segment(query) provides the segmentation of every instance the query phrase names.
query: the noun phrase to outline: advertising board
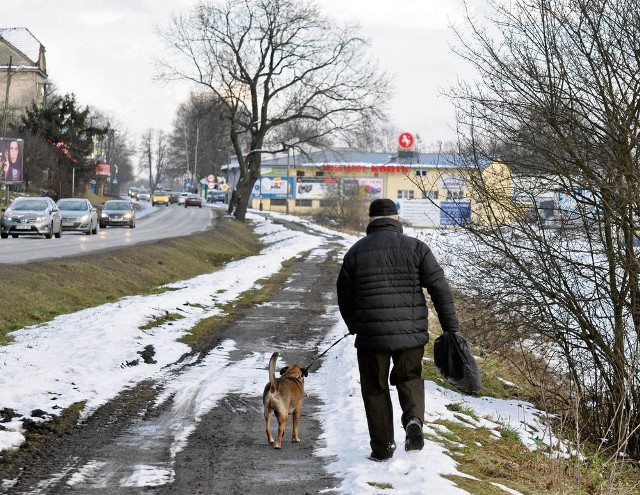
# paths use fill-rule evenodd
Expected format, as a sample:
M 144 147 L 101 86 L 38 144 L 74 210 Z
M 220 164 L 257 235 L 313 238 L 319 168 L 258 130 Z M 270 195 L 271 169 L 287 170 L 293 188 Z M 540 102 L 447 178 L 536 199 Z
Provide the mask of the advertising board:
M 399 214 L 401 218 L 401 222 L 413 227 L 432 227 L 455 226 L 468 224 L 470 220 L 471 210 L 471 206 L 470 201 L 449 201 L 422 199 L 398 199 L 397 203 Z
M 295 199 L 322 199 L 336 193 L 337 183 L 337 179 L 332 177 L 297 177 L 295 192 Z
M 22 181 L 23 173 L 23 159 L 24 143 L 22 139 L 1 137 L 0 140 L 0 181 L 5 182 L 18 182 Z
M 360 197 L 370 199 L 383 198 L 383 190 L 384 180 L 381 178 L 342 178 L 340 182 L 343 195 L 349 197 Z
M 289 197 L 293 197 L 291 193 L 294 187 L 293 182 L 296 177 L 271 177 L 263 176 L 255 182 L 252 192 L 252 197 L 258 197 L 274 199 L 285 199 Z M 288 196 L 288 187 L 290 192 Z
M 97 176 L 110 176 L 110 164 L 100 163 L 96 165 L 96 169 L 95 174 Z

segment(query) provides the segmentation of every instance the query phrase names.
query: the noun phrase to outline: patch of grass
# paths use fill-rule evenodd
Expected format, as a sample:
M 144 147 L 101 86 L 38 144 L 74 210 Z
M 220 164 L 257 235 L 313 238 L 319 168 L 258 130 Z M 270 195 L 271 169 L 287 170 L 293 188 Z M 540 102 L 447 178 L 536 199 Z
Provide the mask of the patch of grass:
M 150 320 L 146 324 L 139 327 L 142 330 L 147 330 L 161 325 L 167 322 L 176 321 L 185 317 L 182 314 L 165 312 L 164 314 L 157 316 L 152 316 Z
M 448 410 L 454 412 L 458 412 L 462 414 L 470 417 L 476 421 L 479 421 L 479 418 L 474 409 L 470 406 L 463 403 L 453 403 L 446 406 Z
M 499 431 L 502 438 L 515 440 L 517 441 L 521 441 L 520 435 L 518 431 L 515 429 L 511 427 L 507 426 L 503 426 Z
M 371 482 L 367 482 L 370 486 L 381 489 L 393 489 L 393 485 L 390 483 Z
M 497 483 L 527 495 L 547 494 L 552 495 L 601 495 L 613 493 L 620 495 L 630 495 L 637 494 L 640 481 L 637 467 L 625 463 L 608 464 L 596 456 L 585 462 L 575 458 L 567 459 L 553 459 L 540 452 L 530 451 L 519 439 L 517 435 L 507 433 L 497 438 L 487 428 L 473 428 L 453 422 L 443 422 L 445 426 L 455 433 L 458 441 L 450 442 L 446 439 L 441 440 L 448 448 L 457 462 L 460 471 L 475 478 L 474 480 L 457 476 L 446 476 L 460 487 L 476 495 L 491 495 L 504 492 L 495 490 L 496 486 L 490 483 Z
M 548 447 L 540 443 L 537 451 L 531 451 L 523 444 L 517 431 L 509 426 L 499 428 L 499 436 L 485 428 L 478 428 L 468 418 L 479 419 L 472 409 L 462 403 L 452 403 L 448 407 L 460 422 L 438 422 L 441 426 L 436 433 L 426 433 L 426 439 L 445 445 L 458 464 L 458 469 L 470 477 L 450 475 L 446 477 L 461 488 L 475 495 L 501 495 L 505 493 L 498 485 L 503 485 L 526 495 L 628 495 L 637 495 L 640 491 L 640 470 L 637 462 L 605 459 L 602 453 L 582 444 L 583 459 L 550 457 Z M 512 361 L 496 353 L 475 355 L 482 374 L 482 386 L 481 395 L 495 398 L 524 400 L 535 404 L 539 395 L 513 365 Z M 425 348 L 423 363 L 423 378 L 432 381 L 446 389 L 455 390 L 441 375 L 433 363 L 433 340 L 442 332 L 435 317 L 430 323 L 431 337 L 430 342 Z M 562 431 L 563 438 L 571 438 L 571 431 Z
M 256 254 L 261 250 L 260 240 L 253 234 L 252 225 L 221 217 L 217 222 L 215 229 L 194 235 L 116 249 L 111 251 L 81 256 L 75 258 L 51 260 L 21 265 L 0 265 L 0 278 L 3 282 L 0 286 L 0 344 L 11 342 L 10 331 L 24 327 L 49 321 L 57 316 L 115 301 L 125 296 L 139 294 L 148 294 L 166 290 L 163 285 L 221 269 L 227 262 Z

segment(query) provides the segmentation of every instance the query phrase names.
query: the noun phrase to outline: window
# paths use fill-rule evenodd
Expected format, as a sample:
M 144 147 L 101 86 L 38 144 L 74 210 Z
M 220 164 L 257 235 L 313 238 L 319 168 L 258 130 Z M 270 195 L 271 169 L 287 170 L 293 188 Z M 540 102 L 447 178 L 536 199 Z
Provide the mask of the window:
M 295 202 L 295 206 L 300 207 L 312 207 L 312 200 L 310 199 L 296 199 Z
M 315 174 L 316 177 L 323 177 L 324 175 L 324 171 L 322 170 L 318 170 L 320 171 L 316 171 Z
M 296 172 L 296 176 L 299 177 L 304 177 L 305 175 L 304 170 L 297 170 Z
M 414 191 L 412 190 L 398 190 L 397 197 L 399 199 L 414 199 Z
M 273 206 L 285 206 L 287 205 L 287 201 L 288 200 L 284 199 L 273 198 L 272 200 L 271 198 L 270 204 Z
M 426 177 L 427 175 L 427 171 L 425 170 L 416 170 L 415 172 L 415 176 L 418 177 Z
M 423 199 L 428 199 L 437 200 L 439 197 L 439 191 L 437 190 L 430 190 L 423 193 Z
M 464 191 L 462 190 L 447 190 L 447 200 L 455 200 L 464 199 Z

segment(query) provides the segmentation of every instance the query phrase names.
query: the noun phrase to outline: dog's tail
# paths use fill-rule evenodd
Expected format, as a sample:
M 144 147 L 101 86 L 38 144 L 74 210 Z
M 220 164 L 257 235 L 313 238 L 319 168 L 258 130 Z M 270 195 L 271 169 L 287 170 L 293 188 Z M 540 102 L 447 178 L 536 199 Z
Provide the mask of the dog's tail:
M 269 364 L 269 377 L 270 389 L 270 393 L 275 393 L 276 389 L 276 384 L 275 367 L 277 359 L 279 355 L 279 352 L 274 352 L 271 357 Z

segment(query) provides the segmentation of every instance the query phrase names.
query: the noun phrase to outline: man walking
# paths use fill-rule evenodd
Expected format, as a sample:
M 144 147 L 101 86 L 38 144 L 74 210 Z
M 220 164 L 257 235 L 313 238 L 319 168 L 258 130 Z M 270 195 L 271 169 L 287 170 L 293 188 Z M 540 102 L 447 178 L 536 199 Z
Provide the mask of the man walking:
M 420 240 L 404 235 L 395 202 L 389 199 L 376 199 L 370 205 L 367 235 L 355 243 L 346 254 L 337 281 L 337 292 L 339 309 L 350 333 L 355 334 L 361 389 L 369 430 L 372 460 L 381 461 L 391 458 L 395 450 L 392 403 L 388 384 L 396 386 L 402 411 L 401 421 L 406 433 L 405 450 L 420 450 L 425 446 L 422 426 L 425 408 L 424 382 L 421 377 L 424 347 L 428 340 L 428 311 L 423 289 L 427 289 L 443 330 L 453 332 L 458 331 L 458 321 L 450 288 L 443 271 L 428 246 Z

